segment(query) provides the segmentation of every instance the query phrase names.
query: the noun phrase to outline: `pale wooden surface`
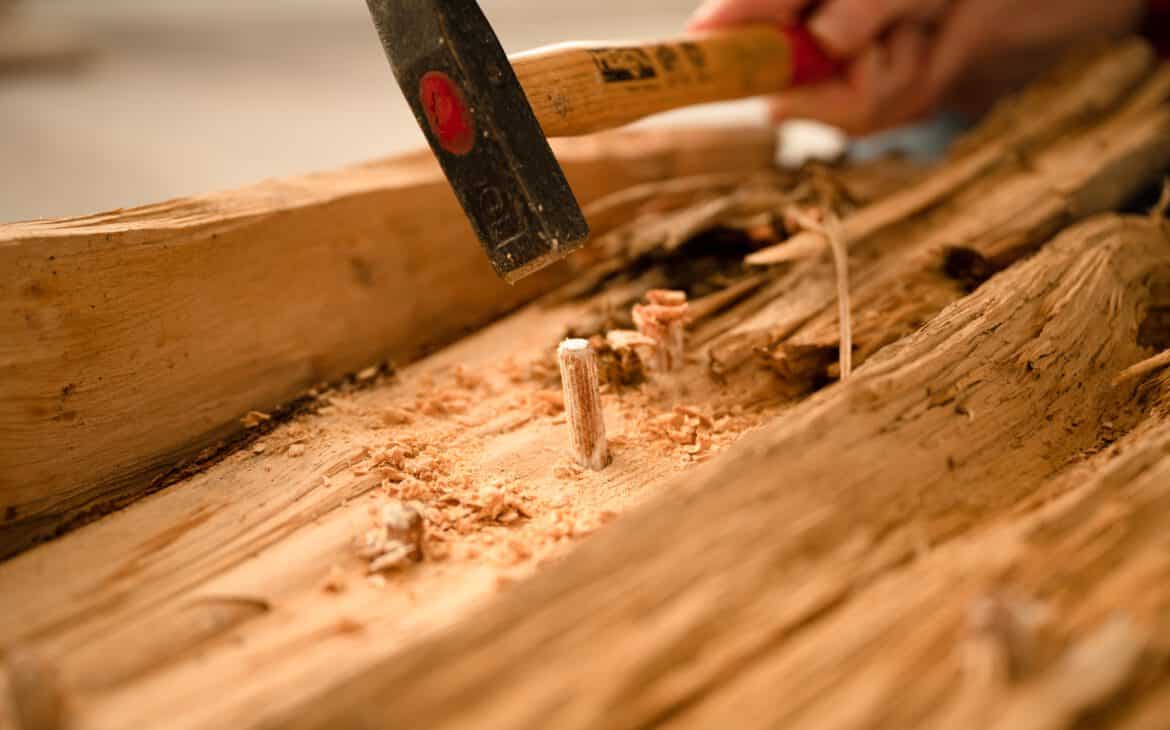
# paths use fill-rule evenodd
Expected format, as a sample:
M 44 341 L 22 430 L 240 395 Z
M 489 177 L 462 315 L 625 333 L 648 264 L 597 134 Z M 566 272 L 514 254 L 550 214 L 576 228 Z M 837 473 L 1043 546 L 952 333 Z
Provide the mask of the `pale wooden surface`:
M 1113 390 L 1112 379 L 1144 354 L 1135 339 L 1154 290 L 1170 282 L 1170 238 L 1163 223 L 1107 216 L 1073 228 L 1028 260 L 943 312 L 923 329 L 876 356 L 849 381 L 812 398 L 717 461 L 672 482 L 669 495 L 624 518 L 548 571 L 467 621 L 324 692 L 268 726 L 481 728 L 706 727 L 983 727 L 1069 727 L 1087 709 L 1132 687 L 1128 710 L 1159 700 L 1148 682 L 1170 683 L 1164 664 L 1142 682 L 1136 668 L 1142 655 L 1165 658 L 1170 569 L 1165 553 L 1167 489 L 1165 381 L 1144 394 Z M 1037 602 L 1052 629 L 1051 645 L 1017 660 L 1013 626 L 964 631 L 963 620 L 984 594 Z M 964 665 L 964 644 L 968 634 L 998 661 L 1023 660 L 1031 685 Z M 1133 437 L 1078 480 L 1058 477 L 1065 463 L 1133 428 Z M 1059 505 L 1030 513 L 1067 490 L 1076 490 Z
M 315 385 L 381 362 L 404 362 L 520 304 L 567 274 L 563 268 L 510 288 L 494 276 L 447 184 L 428 153 L 296 180 L 268 182 L 249 189 L 76 219 L 0 226 L 0 269 L 14 273 L 0 282 L 0 360 L 4 374 L 0 384 L 0 554 L 8 554 L 82 516 L 144 493 L 154 476 L 242 429 L 239 419 L 249 411 L 271 409 Z M 749 130 L 638 132 L 567 142 L 557 148 L 576 195 L 585 202 L 638 183 L 694 173 L 747 170 L 772 164 L 775 135 L 760 128 Z
M 70 728 L 280 726 L 293 719 L 325 726 L 373 715 L 398 726 L 775 726 L 981 726 L 983 717 L 1014 727 L 1039 705 L 1062 728 L 1089 704 L 1125 688 L 1126 711 L 1154 716 L 1166 647 L 1156 639 L 1166 597 L 1144 589 L 1146 578 L 1166 585 L 1157 536 L 1163 534 L 1157 477 L 1163 467 L 1163 382 L 1111 386 L 1118 373 L 1153 352 L 1135 340 L 1147 313 L 1170 309 L 1170 247 L 1164 230 L 1140 220 L 1106 217 L 1078 227 L 966 297 L 965 284 L 944 270 L 948 246 L 969 245 L 1008 266 L 1045 244 L 1046 233 L 1110 205 L 1170 167 L 1163 77 L 1138 68 L 1108 108 L 1094 108 L 948 195 L 924 217 L 908 219 L 856 247 L 855 282 L 893 297 L 864 296 L 858 302 L 863 365 L 853 382 L 807 397 L 817 384 L 772 375 L 774 357 L 756 357 L 713 379 L 703 356 L 719 334 L 758 314 L 800 307 L 823 334 L 818 314 L 834 311 L 831 265 L 816 259 L 793 268 L 805 285 L 783 289 L 786 269 L 752 274 L 696 303 L 689 361 L 680 376 L 605 394 L 616 462 L 599 474 L 565 472 L 566 453 L 550 353 L 567 328 L 592 332 L 667 275 L 653 268 L 582 298 L 549 298 L 360 392 L 335 391 L 320 412 L 287 424 L 199 476 L 0 566 L 0 593 L 21 597 L 0 619 L 0 644 L 18 648 L 8 667 L 26 710 L 61 711 Z M 634 219 L 625 248 L 668 258 L 670 241 L 691 225 L 754 226 L 737 207 L 710 204 L 770 187 L 774 201 L 817 178 L 814 170 L 738 183 L 719 174 L 620 194 L 599 209 Z M 370 508 L 396 496 L 425 502 L 429 559 L 380 588 L 368 582 L 353 543 L 370 524 Z M 964 622 L 990 595 L 1001 613 L 1049 612 L 1053 634 L 1039 633 L 1035 655 L 1019 660 L 1015 626 L 966 629 Z M 1086 511 L 1139 471 L 1152 475 L 1084 530 L 1047 501 L 1085 483 Z M 661 434 L 688 421 L 678 404 L 717 422 L 741 409 L 719 432 L 693 415 L 696 451 Z M 530 516 L 501 522 L 485 500 L 498 480 Z M 1002 189 L 1038 201 L 1036 216 L 1021 216 L 1019 200 L 989 194 Z M 772 423 L 699 470 L 691 469 L 767 420 Z M 773 356 L 787 344 L 790 331 L 761 341 Z M 322 589 L 336 568 L 347 588 L 337 595 Z M 1081 460 L 1119 438 L 1128 438 L 1121 451 Z M 1100 550 L 1121 581 L 1102 583 Z M 632 509 L 573 553 L 577 541 Z M 1054 557 L 1067 552 L 1061 573 L 1047 580 Z M 882 332 L 914 334 L 886 348 Z M 393 455 L 400 446 L 414 453 L 399 469 Z M 868 197 L 870 206 L 896 199 L 886 190 Z M 1099 658 L 1077 671 L 1078 651 Z M 832 378 L 822 359 L 812 380 Z M 1128 627 L 1106 619 L 1124 609 Z

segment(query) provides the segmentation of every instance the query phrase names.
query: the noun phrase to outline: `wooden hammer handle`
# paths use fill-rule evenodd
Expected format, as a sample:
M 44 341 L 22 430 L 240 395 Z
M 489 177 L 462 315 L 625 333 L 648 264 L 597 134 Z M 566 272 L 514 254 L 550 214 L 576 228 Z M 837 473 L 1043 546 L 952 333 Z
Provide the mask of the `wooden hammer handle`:
M 804 29 L 756 25 L 661 42 L 605 45 L 567 43 L 516 55 L 511 60 L 516 74 L 547 137 L 581 135 L 620 126 L 652 114 L 686 106 L 770 94 L 798 85 L 823 80 L 837 73 L 837 65 Z

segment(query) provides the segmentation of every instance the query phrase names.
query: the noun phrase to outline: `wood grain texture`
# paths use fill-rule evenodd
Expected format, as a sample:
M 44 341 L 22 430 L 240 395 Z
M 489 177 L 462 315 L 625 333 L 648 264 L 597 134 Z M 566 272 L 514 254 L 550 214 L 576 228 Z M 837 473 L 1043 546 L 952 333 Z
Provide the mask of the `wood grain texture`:
M 773 27 L 764 25 L 653 42 L 604 45 L 575 43 L 560 45 L 511 56 L 512 66 L 547 137 L 580 135 L 616 127 L 656 113 L 699 104 L 738 99 L 778 92 L 789 86 L 793 75 L 792 52 L 785 38 Z
M 1064 226 L 1093 213 L 1108 210 L 1156 176 L 1170 154 L 1165 127 L 1170 122 L 1165 67 L 1153 71 L 1147 46 L 1129 42 L 1073 61 L 1030 90 L 1002 102 L 984 124 L 959 141 L 951 157 L 915 183 L 844 218 L 849 241 L 860 339 L 857 359 L 916 328 L 959 292 L 958 282 L 946 273 L 948 250 L 966 249 L 990 260 L 986 275 L 1015 261 Z M 801 232 L 767 251 L 778 252 L 794 246 L 798 253 L 775 281 L 759 292 L 760 310 L 711 342 L 708 348 L 713 367 L 720 372 L 735 370 L 764 350 L 777 355 L 776 367 L 796 384 L 818 376 L 834 359 L 837 346 L 833 267 L 823 259 L 803 260 L 801 250 L 810 237 Z M 924 275 L 908 276 L 909 266 L 916 266 Z
M 534 728 L 784 726 L 836 727 L 931 726 L 932 701 L 957 681 L 953 669 L 916 677 L 910 668 L 947 638 L 954 614 L 935 625 L 887 635 L 881 611 L 939 617 L 912 595 L 867 607 L 866 591 L 890 592 L 881 579 L 897 566 L 1019 503 L 1055 476 L 1064 462 L 1098 443 L 1106 420 L 1125 418 L 1124 400 L 1111 387 L 1114 376 L 1143 357 L 1136 339 L 1155 279 L 1168 274 L 1170 242 L 1163 226 L 1132 218 L 1104 217 L 1069 230 L 1035 256 L 945 311 L 921 331 L 875 356 L 848 382 L 816 396 L 722 458 L 675 482 L 667 499 L 647 505 L 471 620 L 303 703 L 297 713 L 272 726 L 329 727 Z M 1131 669 L 1123 663 L 1118 676 L 1083 690 L 1058 673 L 1051 693 L 1013 699 L 1023 707 L 992 708 L 1009 718 L 1058 707 L 1049 697 L 1073 696 L 1048 727 L 1060 727 L 1126 684 Z M 903 677 L 864 671 L 887 653 L 865 647 L 891 640 L 905 663 Z M 1102 642 L 1128 655 L 1143 651 L 1137 635 L 1106 635 Z M 938 581 L 933 599 L 960 613 L 970 604 Z M 829 635 L 820 624 L 843 611 L 846 615 Z M 1112 671 L 1081 661 L 1082 672 Z
M 908 218 L 925 212 L 995 167 L 1014 163 L 1020 154 L 1110 110 L 1129 94 L 1138 83 L 1146 79 L 1153 64 L 1153 55 L 1148 44 L 1136 39 L 1118 45 L 1103 53 L 1086 53 L 1086 57 L 1074 57 L 1050 74 L 1047 81 L 999 104 L 978 129 L 955 146 L 942 170 L 877 205 L 869 206 L 844 221 L 844 233 L 850 245 L 859 243 Z M 751 262 L 762 265 L 793 261 L 817 255 L 824 247 L 818 236 L 808 232 L 771 250 L 761 251 L 752 256 Z M 1150 96 L 1164 101 L 1168 71 L 1162 68 L 1156 82 L 1146 85 Z M 1147 108 L 1152 100 L 1140 97 L 1131 102 L 1134 107 Z
M 849 179 L 826 167 L 734 177 L 709 174 L 637 186 L 596 206 L 639 258 L 596 262 L 607 275 L 559 291 L 390 375 L 329 391 L 312 408 L 184 482 L 0 565 L 0 595 L 17 597 L 0 612 L 0 727 L 9 716 L 24 730 L 321 726 L 458 727 L 1163 727 L 1167 673 L 1166 450 L 1170 378 L 1145 364 L 1170 342 L 1170 243 L 1164 223 L 1112 215 L 1067 227 L 1157 177 L 1164 166 L 1165 74 L 1146 70 L 1114 93 L 1118 103 L 1085 110 L 945 196 L 929 214 L 898 222 L 854 249 L 856 285 L 897 296 L 863 296 L 857 305 L 868 360 L 848 385 L 790 392 L 764 357 L 713 378 L 699 348 L 778 297 L 815 314 L 833 303 L 817 286 L 775 292 L 798 269 L 813 283 L 832 276 L 816 261 L 763 271 L 689 269 L 698 261 L 736 265 L 745 251 L 736 231 L 760 229 L 759 246 L 777 240 L 775 220 L 720 200 L 788 200 L 790 190 Z M 615 461 L 601 473 L 572 468 L 554 352 L 562 337 L 611 332 L 648 289 L 687 288 L 695 319 L 680 370 L 619 388 L 609 365 L 602 403 Z M 403 571 L 374 577 L 358 547 L 379 507 L 409 499 L 424 520 L 423 560 Z M 1009 268 L 964 280 L 943 272 L 943 251 L 960 244 Z M 945 166 L 880 183 L 855 205 L 878 204 L 906 185 L 947 172 Z M 1105 94 L 1098 86 L 1078 92 L 1074 78 L 1058 97 Z
M 263 184 L 247 189 L 74 219 L 0 225 L 0 364 L 0 556 L 9 555 L 79 519 L 147 492 L 154 476 L 242 429 L 238 419 L 250 410 L 268 410 L 313 386 L 379 362 L 404 362 L 526 301 L 566 275 L 564 268 L 512 289 L 494 277 L 438 168 L 425 154 L 335 172 Z M 558 151 L 577 196 L 586 202 L 629 186 L 679 175 L 747 170 L 772 164 L 775 138 L 767 129 L 713 131 L 633 132 L 564 143 Z

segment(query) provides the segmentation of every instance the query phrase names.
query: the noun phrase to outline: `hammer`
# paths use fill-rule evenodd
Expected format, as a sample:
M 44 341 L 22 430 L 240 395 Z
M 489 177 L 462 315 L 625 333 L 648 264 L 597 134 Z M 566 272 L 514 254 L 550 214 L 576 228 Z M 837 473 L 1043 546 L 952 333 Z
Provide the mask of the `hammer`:
M 647 43 L 577 43 L 552 46 L 507 57 L 485 16 L 473 0 L 367 0 L 372 18 L 398 82 L 497 274 L 511 284 L 579 248 L 589 235 L 588 224 L 547 141 L 547 137 L 581 135 L 616 127 L 652 114 L 686 106 L 767 94 L 832 77 L 838 67 L 804 28 L 761 25 Z

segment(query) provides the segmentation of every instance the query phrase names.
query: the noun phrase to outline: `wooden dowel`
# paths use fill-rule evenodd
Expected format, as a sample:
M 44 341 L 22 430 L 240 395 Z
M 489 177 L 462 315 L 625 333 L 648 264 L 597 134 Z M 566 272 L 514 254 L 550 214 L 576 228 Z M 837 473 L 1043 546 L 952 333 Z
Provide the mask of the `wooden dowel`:
M 599 390 L 599 382 L 596 356 L 585 339 L 570 339 L 562 342 L 558 349 L 558 359 L 562 380 L 566 415 L 571 435 L 571 445 L 574 459 L 583 466 L 598 471 L 605 468 L 610 462 L 604 419 Z

